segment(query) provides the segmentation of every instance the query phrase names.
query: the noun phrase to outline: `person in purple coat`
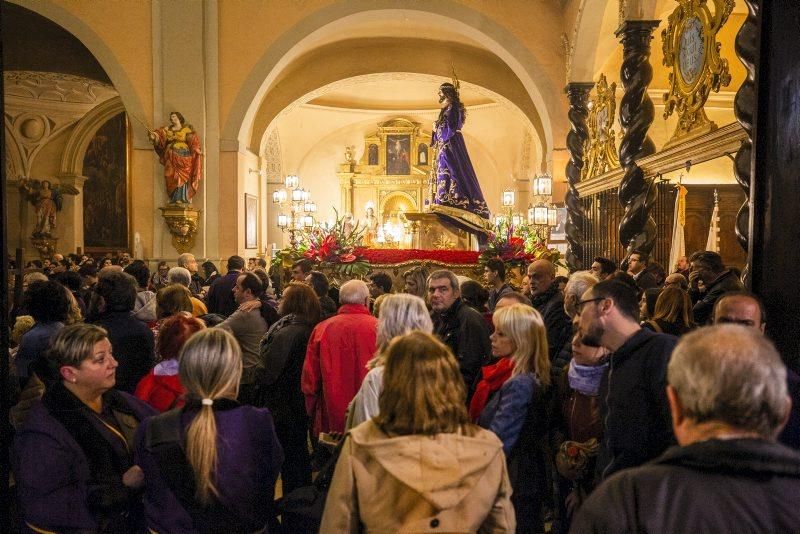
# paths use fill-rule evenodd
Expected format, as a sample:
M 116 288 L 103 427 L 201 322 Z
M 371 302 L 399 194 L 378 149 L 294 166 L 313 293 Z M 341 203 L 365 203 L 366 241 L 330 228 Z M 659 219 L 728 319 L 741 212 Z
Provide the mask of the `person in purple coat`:
M 283 452 L 276 436 L 272 417 L 268 409 L 238 404 L 236 400 L 242 371 L 241 353 L 235 338 L 224 329 L 208 329 L 194 334 L 181 349 L 179 375 L 187 393 L 186 405 L 147 420 L 140 428 L 136 437 L 135 458 L 143 470 L 146 488 L 144 503 L 147 529 L 161 533 L 230 532 L 259 532 L 273 522 L 274 487 L 283 461 Z
M 132 454 L 135 431 L 143 419 L 156 413 L 149 406 L 128 394 L 114 389 L 117 364 L 105 330 L 95 325 L 77 324 L 64 327 L 54 338 L 46 363 L 59 379 L 49 385 L 44 397 L 33 406 L 26 421 L 19 429 L 13 444 L 12 460 L 22 518 L 28 529 L 38 532 L 136 532 L 142 528 L 141 492 L 144 481 L 143 472 L 134 463 Z

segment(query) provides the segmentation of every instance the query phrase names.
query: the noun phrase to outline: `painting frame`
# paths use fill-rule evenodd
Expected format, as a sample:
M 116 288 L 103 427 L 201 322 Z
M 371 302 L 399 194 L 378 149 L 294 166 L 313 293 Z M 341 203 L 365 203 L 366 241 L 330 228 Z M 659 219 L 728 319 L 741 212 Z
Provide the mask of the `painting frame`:
M 257 249 L 258 247 L 257 241 L 258 233 L 258 197 L 247 193 L 244 193 L 244 209 L 245 249 Z
M 386 139 L 385 153 L 386 169 L 386 175 L 411 175 L 411 134 L 403 134 L 387 134 Z
M 125 176 L 121 182 L 124 184 L 124 200 L 117 203 L 118 207 L 125 209 L 123 217 L 125 224 L 124 238 L 115 243 L 103 242 L 98 242 L 87 236 L 86 227 L 87 223 L 86 216 L 87 212 L 86 201 L 87 195 L 91 189 L 90 185 L 84 184 L 83 197 L 80 201 L 83 205 L 83 219 L 81 223 L 84 227 L 84 238 L 81 249 L 83 253 L 95 255 L 114 254 L 123 251 L 134 253 L 133 207 L 131 190 L 133 182 L 132 152 L 133 148 L 133 133 L 131 124 L 127 114 L 124 110 L 119 110 L 108 116 L 94 133 L 83 157 L 82 171 L 85 176 L 93 173 L 86 167 L 92 142 L 98 135 L 102 135 L 104 130 L 114 120 L 121 118 L 125 137 L 124 144 L 124 165 L 121 169 Z M 88 176 L 87 182 L 93 177 Z M 111 202 L 104 203 L 112 206 Z

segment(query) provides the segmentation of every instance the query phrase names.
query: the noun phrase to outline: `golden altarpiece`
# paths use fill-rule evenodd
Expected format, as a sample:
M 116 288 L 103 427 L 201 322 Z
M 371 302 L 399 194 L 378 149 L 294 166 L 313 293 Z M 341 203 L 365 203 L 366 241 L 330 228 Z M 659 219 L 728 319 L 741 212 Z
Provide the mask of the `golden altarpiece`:
M 470 234 L 443 222 L 428 209 L 433 185 L 432 175 L 435 153 L 435 149 L 430 146 L 431 131 L 422 129 L 420 124 L 404 118 L 395 118 L 379 124 L 376 132 L 364 138 L 363 154 L 357 162 L 353 156 L 355 147 L 348 147 L 345 153 L 345 162 L 339 165 L 338 177 L 341 191 L 341 206 L 344 212 L 352 214 L 355 219 L 375 230 L 367 232 L 366 245 L 383 248 L 445 249 L 471 249 Z M 367 213 L 371 207 L 374 214 Z

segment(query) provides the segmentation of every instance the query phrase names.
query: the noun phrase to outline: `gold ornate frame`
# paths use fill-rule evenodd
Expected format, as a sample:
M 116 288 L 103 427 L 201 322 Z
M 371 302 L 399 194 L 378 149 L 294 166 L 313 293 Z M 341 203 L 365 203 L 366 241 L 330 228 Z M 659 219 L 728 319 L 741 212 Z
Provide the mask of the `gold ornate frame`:
M 431 136 L 429 131 L 422 130 L 421 125 L 404 118 L 395 118 L 378 124 L 377 132 L 364 137 L 364 148 L 361 158 L 357 163 L 347 162 L 340 164 L 337 175 L 339 180 L 342 200 L 341 205 L 344 212 L 353 214 L 357 219 L 361 217 L 363 209 L 367 202 L 371 202 L 376 208 L 376 214 L 380 214 L 387 199 L 401 193 L 411 204 L 414 210 L 420 211 L 424 204 L 428 175 L 433 158 L 433 152 L 429 145 Z M 409 135 L 410 168 L 409 174 L 395 175 L 387 175 L 386 147 L 387 137 L 393 135 Z M 378 149 L 378 164 L 369 165 L 369 145 L 376 145 Z M 419 164 L 419 149 L 424 143 L 428 162 Z
M 601 74 L 596 86 L 596 94 L 589 104 L 590 109 L 587 123 L 589 135 L 584 144 L 584 164 L 581 174 L 581 180 L 589 179 L 602 174 L 620 166 L 616 144 L 616 134 L 613 128 L 616 110 L 616 83 L 608 84 L 605 75 Z M 605 125 L 599 122 L 605 116 Z
M 726 22 L 734 7 L 734 0 L 711 0 L 715 7 L 713 16 L 707 4 L 709 0 L 678 0 L 679 4 L 668 18 L 668 27 L 662 31 L 664 66 L 673 68 L 669 76 L 670 90 L 664 94 L 665 109 L 664 114 L 665 119 L 677 111 L 678 125 L 675 132 L 666 146 L 670 146 L 688 138 L 704 134 L 717 129 L 717 125 L 709 120 L 704 110 L 704 106 L 711 91 L 718 92 L 721 88 L 730 84 L 731 78 L 727 60 L 720 57 L 721 44 L 717 40 L 717 33 Z M 690 83 L 685 80 L 681 72 L 679 58 L 681 37 L 688 22 L 696 18 L 701 22 L 703 37 L 703 62 L 700 72 L 695 80 Z

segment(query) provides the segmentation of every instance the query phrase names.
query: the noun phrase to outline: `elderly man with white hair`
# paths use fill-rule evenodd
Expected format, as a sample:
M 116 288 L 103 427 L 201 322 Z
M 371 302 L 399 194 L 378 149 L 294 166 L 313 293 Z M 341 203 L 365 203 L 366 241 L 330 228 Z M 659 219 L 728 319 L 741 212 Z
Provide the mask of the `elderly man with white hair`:
M 167 276 L 169 284 L 180 284 L 189 289 L 192 280 L 190 271 L 183 267 L 173 267 L 168 272 Z M 200 300 L 193 295 L 191 296 L 192 308 L 192 313 L 194 317 L 199 317 L 208 313 L 206 305 Z
M 198 274 L 198 263 L 194 255 L 190 253 L 183 253 L 178 258 L 177 263 L 178 267 L 182 267 L 189 271 L 190 275 L 190 282 L 188 287 L 192 295 L 193 296 L 198 297 L 202 295 L 202 279 Z
M 313 435 L 318 436 L 320 432 L 343 432 L 345 427 L 345 413 L 348 405 L 358 391 L 367 372 L 366 364 L 375 355 L 376 347 L 377 319 L 370 314 L 368 307 L 370 294 L 366 283 L 360 280 L 351 280 L 342 285 L 339 292 L 340 305 L 337 314 L 319 323 L 312 332 L 309 341 L 302 373 L 301 386 L 306 399 L 306 409 L 313 422 Z
M 786 370 L 774 346 L 755 329 L 737 325 L 721 325 L 701 329 L 685 336 L 674 350 L 668 368 L 668 396 L 674 433 L 679 444 L 648 464 L 616 474 L 599 487 L 584 504 L 572 526 L 572 532 L 796 532 L 800 523 L 800 454 L 775 442 L 776 437 L 786 422 L 791 405 L 786 386 Z

